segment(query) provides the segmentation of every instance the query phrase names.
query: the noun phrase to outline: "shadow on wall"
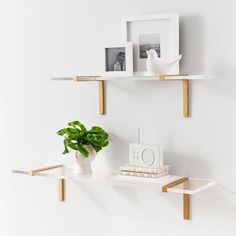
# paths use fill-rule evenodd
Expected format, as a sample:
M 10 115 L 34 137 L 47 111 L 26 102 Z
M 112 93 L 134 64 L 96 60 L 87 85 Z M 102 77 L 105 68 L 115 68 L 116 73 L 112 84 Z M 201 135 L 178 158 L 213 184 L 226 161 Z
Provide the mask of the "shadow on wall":
M 235 206 L 236 197 L 235 193 L 233 194 L 221 185 L 217 183 L 216 186 L 201 194 L 201 201 L 202 207 L 206 206 L 208 210 L 204 213 L 208 215 L 208 220 L 217 216 L 221 221 L 226 220 L 229 224 L 231 220 L 231 223 L 235 222 L 236 210 L 236 204 Z
M 111 156 L 119 157 L 115 159 L 113 158 L 107 158 L 107 162 L 110 167 L 112 170 L 116 170 L 121 166 L 127 163 L 128 161 L 129 140 L 127 140 L 123 137 L 120 137 L 113 133 L 110 133 L 110 144 L 114 143 L 117 145 L 109 145 L 109 147 L 106 151 L 106 156 Z M 114 154 L 115 152 L 115 156 Z
M 179 153 L 173 152 L 169 150 L 164 153 L 165 157 L 165 161 L 166 163 L 171 165 L 171 173 L 174 174 L 182 176 L 187 176 L 197 178 L 202 178 L 211 179 L 212 177 L 212 169 L 210 165 L 204 160 L 199 157 L 201 156 L 195 155 L 192 153 L 189 154 L 185 153 Z
M 210 88 L 213 88 L 222 94 L 227 95 L 235 96 L 235 91 L 236 87 L 235 78 L 236 69 L 235 64 L 235 54 L 224 56 L 221 55 L 220 49 L 219 52 L 211 47 L 207 46 L 207 42 L 209 45 L 212 35 L 208 36 L 208 41 L 206 38 L 206 24 L 205 20 L 203 16 L 180 16 L 180 52 L 183 56 L 180 65 L 180 73 L 195 74 L 211 73 L 215 75 L 217 79 L 213 81 L 215 82 L 208 81 L 210 84 Z M 223 83 L 222 78 L 225 78 Z M 206 55 L 207 50 L 209 53 Z
M 204 18 L 200 16 L 181 16 L 180 19 L 180 52 L 183 56 L 183 59 L 181 60 L 180 67 L 180 72 L 182 73 L 193 74 L 200 74 L 204 72 L 205 70 L 205 29 L 205 25 Z
M 98 193 L 95 190 L 93 186 L 94 185 L 88 186 L 84 185 L 86 184 L 80 183 L 74 183 L 78 189 L 82 190 L 86 195 L 86 199 L 87 198 L 97 206 L 101 212 L 102 212 L 109 215 L 111 214 L 111 212 L 109 208 L 104 201 L 102 197 L 102 199 L 97 197 Z
M 236 174 L 234 172 L 230 172 L 225 175 L 226 176 L 221 176 L 221 177 L 217 179 L 218 187 L 218 188 L 222 190 L 233 197 L 234 198 L 236 199 L 236 188 L 235 184 L 236 178 Z
M 159 220 L 163 221 L 168 220 L 178 220 L 182 221 L 181 214 L 182 216 L 182 194 L 163 193 L 158 190 L 144 188 L 141 186 L 119 186 L 107 184 L 101 186 L 100 184 L 96 188 L 93 184 L 87 185 L 75 183 L 77 188 L 84 193 L 84 195 L 87 199 L 86 204 L 89 204 L 89 209 L 87 210 L 87 214 L 91 214 L 95 210 L 100 209 L 99 214 L 118 216 L 120 216 L 132 219 L 147 220 Z M 236 195 L 228 192 L 228 191 L 217 184 L 217 185 L 201 193 L 191 197 L 190 217 L 194 220 L 199 218 L 207 220 L 207 225 L 210 221 L 214 224 L 216 219 L 221 220 L 233 221 L 235 219 L 236 207 L 235 203 Z M 104 192 L 108 196 L 113 197 L 108 201 L 104 196 Z M 234 199 L 233 203 L 229 199 Z M 153 204 L 153 200 L 155 200 L 155 204 Z M 76 201 L 77 203 L 77 198 L 75 195 Z M 114 202 L 116 205 L 114 208 Z

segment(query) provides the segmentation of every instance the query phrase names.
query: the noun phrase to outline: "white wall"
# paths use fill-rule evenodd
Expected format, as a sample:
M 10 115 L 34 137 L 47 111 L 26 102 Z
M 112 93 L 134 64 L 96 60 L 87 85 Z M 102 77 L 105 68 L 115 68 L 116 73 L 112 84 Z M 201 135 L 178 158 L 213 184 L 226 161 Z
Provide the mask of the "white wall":
M 17 0 L 0 1 L 0 27 L 1 31 L 0 44 L 0 131 L 1 156 L 0 235 L 8 236 L 91 235 L 183 235 L 235 235 L 236 200 L 235 173 L 236 102 L 235 61 L 236 26 L 235 1 L 163 0 L 78 1 L 74 0 L 47 1 Z M 56 181 L 11 174 L 11 168 L 37 166 L 48 161 L 59 161 L 63 158 L 70 158 L 61 155 L 62 148 L 61 139 L 54 133 L 68 121 L 78 119 L 88 125 L 99 124 L 111 133 L 111 145 L 99 155 L 94 163 L 94 169 L 116 169 L 128 160 L 128 143 L 134 141 L 137 127 L 142 128 L 142 141 L 149 143 L 161 143 L 165 146 L 165 161 L 172 165 L 174 173 L 196 177 L 211 178 L 218 180 L 218 185 L 192 198 L 192 221 L 182 221 L 181 216 L 181 196 L 173 194 L 164 194 L 146 189 L 125 189 L 97 184 L 81 185 L 68 182 L 66 203 L 57 202 Z M 121 39 L 120 20 L 122 16 L 159 13 L 163 12 L 179 12 L 181 17 L 180 21 L 181 51 L 183 58 L 181 69 L 182 73 L 214 73 L 218 79 L 213 81 L 195 81 L 191 83 L 191 118 L 186 119 L 181 116 L 181 86 L 179 82 L 165 83 L 129 82 L 125 83 L 111 82 L 107 83 L 107 116 L 99 116 L 97 110 L 97 84 L 77 84 L 70 82 L 52 82 L 49 77 L 74 75 L 97 71 L 101 63 L 100 46 L 106 43 L 111 43 Z

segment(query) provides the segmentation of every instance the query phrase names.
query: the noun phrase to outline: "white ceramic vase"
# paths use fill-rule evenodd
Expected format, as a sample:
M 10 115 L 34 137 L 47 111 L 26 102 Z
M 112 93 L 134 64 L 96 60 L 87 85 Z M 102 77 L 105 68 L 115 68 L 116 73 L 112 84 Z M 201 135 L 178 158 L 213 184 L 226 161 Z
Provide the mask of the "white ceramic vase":
M 89 145 L 87 145 L 86 147 L 87 151 L 88 149 L 89 155 L 88 157 L 84 157 L 79 151 L 76 151 L 75 155 L 76 163 L 74 167 L 74 174 L 83 174 L 81 175 L 91 174 L 92 172 L 91 163 L 94 159 L 96 156 L 96 151 Z

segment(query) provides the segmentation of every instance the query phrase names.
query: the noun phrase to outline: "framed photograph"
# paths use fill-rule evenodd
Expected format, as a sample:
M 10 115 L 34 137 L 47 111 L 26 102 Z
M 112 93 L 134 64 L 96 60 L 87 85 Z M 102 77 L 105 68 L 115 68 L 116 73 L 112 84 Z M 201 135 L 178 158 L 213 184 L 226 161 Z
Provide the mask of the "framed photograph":
M 122 41 L 128 41 L 133 43 L 133 55 L 134 57 L 133 64 L 134 76 L 146 76 L 150 75 L 146 68 L 147 53 L 146 52 L 147 50 L 154 49 L 157 53 L 159 57 L 171 61 L 176 58 L 179 54 L 179 15 L 176 13 L 170 13 L 166 14 L 148 15 L 133 17 L 126 17 L 122 19 Z M 168 74 L 179 74 L 179 63 L 176 63 Z
M 103 75 L 106 76 L 133 76 L 133 49 L 132 42 L 122 42 L 118 44 L 115 44 L 104 47 L 104 54 L 103 52 L 104 58 Z

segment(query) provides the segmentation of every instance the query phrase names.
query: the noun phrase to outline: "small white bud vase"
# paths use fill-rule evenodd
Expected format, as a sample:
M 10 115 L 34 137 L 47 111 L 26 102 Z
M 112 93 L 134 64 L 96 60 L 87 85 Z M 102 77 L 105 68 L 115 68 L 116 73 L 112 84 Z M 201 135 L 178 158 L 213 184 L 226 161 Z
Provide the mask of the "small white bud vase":
M 96 156 L 96 151 L 89 145 L 87 145 L 86 148 L 89 153 L 89 155 L 88 157 L 84 157 L 79 151 L 76 151 L 75 154 L 76 163 L 74 167 L 74 174 L 79 174 L 83 175 L 90 174 L 92 173 L 91 162 L 92 161 L 93 161 Z

